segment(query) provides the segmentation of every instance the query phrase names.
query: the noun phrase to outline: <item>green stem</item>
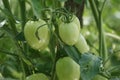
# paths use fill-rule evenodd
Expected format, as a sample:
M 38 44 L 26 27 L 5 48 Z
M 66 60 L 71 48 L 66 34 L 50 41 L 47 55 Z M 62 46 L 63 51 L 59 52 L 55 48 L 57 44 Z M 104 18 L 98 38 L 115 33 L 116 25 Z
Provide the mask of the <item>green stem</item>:
M 102 19 L 101 18 L 104 5 L 106 1 L 104 2 L 101 9 L 99 11 L 97 7 L 99 6 L 96 6 L 94 0 L 89 0 L 90 5 L 92 10 L 93 15 L 96 22 L 97 27 L 99 32 L 99 54 L 103 59 L 104 62 L 106 60 L 108 55 L 107 52 L 106 43 L 105 39 L 104 32 L 102 25 Z
M 105 39 L 104 30 L 102 24 L 102 18 L 101 20 L 102 11 L 99 11 L 99 15 L 98 26 L 99 30 L 98 28 L 99 34 L 99 41 L 100 39 L 99 44 L 99 53 L 100 55 L 103 59 L 104 62 L 107 58 L 108 57 L 106 43 Z
M 21 14 L 22 28 L 22 32 L 24 32 L 24 28 L 26 21 L 26 11 L 25 0 L 19 0 L 20 8 Z M 20 59 L 21 63 L 21 65 L 23 73 L 22 80 L 25 80 L 26 75 L 25 72 L 24 65 L 22 59 Z M 23 42 L 22 41 L 23 45 L 23 51 L 26 53 L 28 53 L 28 45 Z
M 120 36 L 119 36 L 115 34 L 109 33 L 105 33 L 105 35 L 114 39 L 120 41 Z
M 114 72 L 119 72 L 120 70 L 120 65 L 116 65 L 118 66 L 114 66 L 108 69 L 107 71 L 111 73 Z
M 23 63 L 23 56 L 25 58 L 22 53 L 23 53 L 23 51 L 20 46 L 20 45 L 15 38 L 14 41 L 17 47 L 18 54 L 19 56 L 21 69 L 23 73 L 22 78 L 22 80 L 25 80 L 25 75 L 26 77 L 25 72 L 25 71 Z
M 13 31 L 14 35 L 17 35 L 17 31 L 16 27 L 14 23 L 15 23 L 15 20 L 12 14 L 12 12 L 10 8 L 9 1 L 7 0 L 2 0 L 3 3 L 5 8 L 11 15 L 11 17 L 7 16 L 10 24 Z
M 53 34 L 53 32 L 51 32 L 51 40 L 50 41 L 51 41 L 50 48 L 52 55 L 51 55 L 52 61 L 54 63 L 52 64 L 52 70 L 51 70 L 51 79 L 50 80 L 54 80 L 54 77 L 55 77 L 55 66 L 56 66 L 56 50 L 55 50 L 55 47 L 56 47 L 56 38 L 55 38 L 55 35 Z M 54 36 L 54 39 L 53 39 Z M 52 30 L 51 30 L 52 31 Z
M 100 10 L 102 12 L 104 7 L 107 0 L 104 0 L 104 1 Z
M 116 50 L 118 51 L 114 51 L 104 62 L 103 65 L 104 67 L 107 63 L 111 58 L 111 57 L 120 52 L 120 50 Z
M 24 26 L 26 22 L 26 11 L 25 0 L 19 0 L 20 8 L 21 12 L 21 16 L 22 26 L 22 32 L 24 30 Z
M 26 78 L 25 73 L 24 65 L 21 57 L 20 59 L 19 57 L 20 61 L 21 68 L 23 72 L 21 80 L 25 80 L 25 76 Z
M 92 10 L 93 15 L 97 25 L 98 25 L 98 11 L 95 5 L 94 0 L 89 0 L 90 6 Z
M 19 56 L 15 54 L 2 49 L 0 49 L 0 52 L 3 53 L 14 56 L 18 57 Z
M 51 80 L 54 80 L 55 75 L 55 71 L 56 61 L 56 54 L 54 53 L 52 57 L 53 62 L 52 73 Z
M 103 49 L 102 51 L 104 52 L 102 52 L 104 61 L 108 58 L 108 53 L 107 49 L 106 40 L 104 32 L 104 29 L 103 31 L 102 34 L 103 32 L 102 37 L 102 39 L 103 43 L 102 41 Z

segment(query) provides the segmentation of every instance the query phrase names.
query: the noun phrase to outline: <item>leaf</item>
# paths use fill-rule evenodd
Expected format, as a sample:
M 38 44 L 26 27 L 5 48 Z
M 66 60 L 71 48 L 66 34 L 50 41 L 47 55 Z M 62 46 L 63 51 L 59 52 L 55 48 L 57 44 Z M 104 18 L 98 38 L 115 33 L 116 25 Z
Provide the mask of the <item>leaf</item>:
M 101 64 L 101 59 L 98 57 L 90 53 L 85 53 L 81 55 L 81 60 L 80 58 L 79 62 L 81 69 L 81 76 L 82 80 L 91 80 L 95 75 L 99 73 L 99 68 Z
M 0 33 L 0 38 L 3 38 L 5 34 L 6 33 Z
M 109 71 L 107 72 L 111 72 L 109 73 L 113 76 L 119 76 L 120 74 L 120 65 L 115 65 L 117 66 L 113 66 L 107 70 Z
M 118 76 L 112 78 L 109 80 L 120 80 L 120 77 L 116 77 Z
M 4 21 L 0 22 L 0 28 L 4 26 L 6 22 L 6 20 L 2 20 Z
M 42 4 L 42 0 L 30 0 L 30 2 L 32 5 L 33 11 L 36 17 L 39 18 L 40 18 L 41 15 L 40 15 L 43 8 Z
M 74 0 L 76 3 L 81 4 L 83 1 L 84 0 Z
M 72 46 L 69 46 L 65 45 L 64 48 L 66 52 L 68 55 L 69 56 L 75 60 L 77 62 L 79 62 L 80 56 L 76 49 Z
M 25 41 L 24 33 L 22 32 L 20 32 L 15 38 L 20 41 Z
M 18 79 L 6 78 L 0 78 L 0 80 L 16 80 Z
M 66 2 L 68 0 L 57 0 L 61 2 Z

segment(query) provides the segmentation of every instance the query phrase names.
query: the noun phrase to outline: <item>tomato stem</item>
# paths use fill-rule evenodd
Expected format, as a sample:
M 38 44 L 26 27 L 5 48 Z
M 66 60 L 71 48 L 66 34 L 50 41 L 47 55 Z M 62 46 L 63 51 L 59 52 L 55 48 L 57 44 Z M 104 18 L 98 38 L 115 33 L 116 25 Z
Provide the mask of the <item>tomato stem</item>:
M 4 14 L 8 17 L 9 23 L 12 29 L 15 36 L 16 36 L 17 32 L 17 30 L 15 24 L 15 20 L 12 14 L 12 12 L 10 8 L 10 5 L 8 0 L 2 0 L 2 1 L 4 5 L 5 9 L 7 12 L 6 13 L 8 14 Z M 4 11 L 4 10 L 3 9 L 3 11 Z
M 104 30 L 102 24 L 102 19 L 101 19 L 103 8 L 105 4 L 106 0 L 104 2 L 101 9 L 99 11 L 99 7 L 98 9 L 99 5 L 98 7 L 93 0 L 89 0 L 90 5 L 92 10 L 93 15 L 96 22 L 97 27 L 99 32 L 99 55 L 103 58 L 103 62 L 107 59 L 108 55 L 107 51 L 105 38 L 104 34 Z
M 36 30 L 35 34 L 38 40 L 41 40 L 41 38 L 40 38 L 38 33 L 40 28 L 45 26 L 46 25 L 48 24 L 44 24 L 40 26 L 36 29 Z
M 26 11 L 25 0 L 19 0 L 20 7 L 21 13 L 22 26 L 22 30 L 23 32 L 24 28 L 26 21 Z
M 70 23 L 71 22 L 73 18 L 72 19 L 73 15 L 71 13 L 64 8 L 60 8 L 56 9 L 54 12 L 53 10 L 53 15 L 56 14 L 58 14 L 62 16 L 62 21 L 66 23 Z M 56 17 L 58 17 L 57 15 Z

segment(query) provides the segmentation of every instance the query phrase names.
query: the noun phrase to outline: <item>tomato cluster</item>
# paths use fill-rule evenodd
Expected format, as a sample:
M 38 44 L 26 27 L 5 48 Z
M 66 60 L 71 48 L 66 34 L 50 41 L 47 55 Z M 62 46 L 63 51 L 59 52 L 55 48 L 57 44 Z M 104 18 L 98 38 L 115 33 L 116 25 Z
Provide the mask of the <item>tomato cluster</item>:
M 40 19 L 37 21 L 28 21 L 25 26 L 24 31 L 24 35 L 27 42 L 31 47 L 32 48 L 36 50 L 40 50 L 39 51 L 43 50 L 47 47 L 50 42 L 51 35 L 50 32 L 56 33 L 58 35 L 57 39 L 58 37 L 60 41 L 61 40 L 62 43 L 69 46 L 73 46 L 77 48 L 80 53 L 84 53 L 89 51 L 89 48 L 85 39 L 81 33 L 80 32 L 80 23 L 78 18 L 77 18 L 74 14 L 70 20 L 69 19 L 69 18 L 65 16 L 64 17 L 65 20 L 64 20 L 60 18 L 57 19 L 61 19 L 57 21 L 59 22 L 56 21 L 58 25 L 57 28 L 56 27 L 56 26 L 52 28 L 51 30 L 51 28 L 47 22 L 42 19 Z M 61 59 L 58 59 L 57 63 L 56 61 L 56 73 L 59 80 L 79 80 L 80 78 L 80 65 L 73 60 L 73 59 L 69 57 L 65 57 Z M 40 80 L 48 80 L 46 76 L 44 74 L 40 73 L 41 74 L 34 74 L 28 77 L 27 76 L 27 80 L 32 80 L 37 76 L 36 80 L 38 78 Z M 55 31 L 57 29 L 58 33 Z M 52 21 L 51 22 L 52 24 Z M 54 31 L 53 29 L 54 28 Z
M 74 15 L 73 16 L 73 17 L 71 21 L 71 22 L 66 23 L 68 22 L 61 22 L 59 26 L 59 34 L 62 41 L 66 44 L 70 46 L 76 45 L 75 46 L 78 50 L 80 53 L 84 53 L 89 51 L 89 46 L 88 46 L 86 41 L 82 34 L 80 32 L 80 22 L 78 18 Z

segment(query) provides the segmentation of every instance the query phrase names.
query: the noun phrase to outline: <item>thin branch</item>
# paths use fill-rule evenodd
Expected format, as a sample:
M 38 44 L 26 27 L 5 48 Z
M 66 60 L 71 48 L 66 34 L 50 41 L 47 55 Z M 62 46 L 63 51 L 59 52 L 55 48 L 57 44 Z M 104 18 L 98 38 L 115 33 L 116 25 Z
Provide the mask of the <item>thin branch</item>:
M 120 36 L 110 33 L 105 33 L 105 35 L 115 39 L 118 40 L 120 40 Z
M 98 25 L 98 14 L 95 4 L 93 0 L 89 0 L 90 5 L 92 10 L 93 15 L 97 25 Z
M 22 26 L 22 31 L 24 28 L 24 26 L 26 22 L 26 11 L 25 0 L 19 0 L 19 2 L 21 13 Z
M 7 50 L 0 49 L 0 52 L 3 53 L 14 56 L 18 57 L 18 55 L 7 51 Z
M 115 51 L 104 61 L 103 66 L 110 60 L 113 55 L 119 52 L 120 52 L 120 50 L 116 50 L 118 51 Z
M 102 12 L 104 7 L 107 0 L 104 0 L 104 1 L 100 10 Z
M 0 7 L 1 10 L 5 12 L 7 14 L 5 14 L 7 17 L 9 21 L 9 22 L 15 36 L 17 33 L 17 29 L 16 28 L 14 16 L 12 14 L 12 10 L 11 12 L 9 1 L 7 0 L 2 0 L 2 1 L 4 5 L 4 8 L 6 9 L 2 10 Z
M 114 66 L 107 70 L 109 72 L 115 71 L 115 70 L 119 72 L 118 70 L 120 70 L 120 65 Z M 116 69 L 117 69 L 117 70 Z

